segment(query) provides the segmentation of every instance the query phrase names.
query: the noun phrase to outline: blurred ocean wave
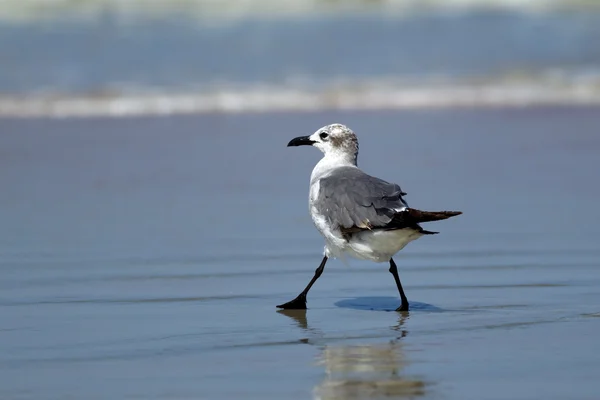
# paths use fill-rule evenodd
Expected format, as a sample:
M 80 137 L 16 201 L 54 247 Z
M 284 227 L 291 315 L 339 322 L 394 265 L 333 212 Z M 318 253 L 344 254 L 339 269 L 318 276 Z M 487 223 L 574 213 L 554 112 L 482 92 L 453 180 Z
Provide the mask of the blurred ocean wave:
M 124 1 L 114 0 L 4 0 L 0 13 L 0 116 L 51 116 L 128 115 L 209 112 L 255 112 L 285 110 L 346 109 L 554 104 L 598 104 L 600 96 L 600 2 L 556 0 L 390 0 L 386 1 L 222 0 Z
M 156 0 L 151 2 L 147 0 L 3 0 L 0 10 L 0 19 L 15 21 L 23 21 L 52 18 L 77 17 L 93 18 L 108 13 L 124 18 L 163 17 L 169 14 L 181 14 L 203 20 L 218 18 L 245 18 L 254 16 L 269 17 L 285 15 L 296 16 L 311 14 L 357 12 L 377 12 L 396 15 L 410 15 L 415 13 L 440 12 L 460 12 L 476 10 L 513 10 L 531 12 L 538 12 L 600 9 L 600 2 L 593 0 L 342 0 Z
M 311 89 L 291 86 L 259 86 L 235 89 L 227 88 L 194 92 L 169 92 L 146 89 L 143 94 L 131 92 L 78 95 L 0 96 L 0 117 L 77 117 L 106 116 L 113 117 L 210 113 L 248 113 L 332 110 L 392 110 L 414 108 L 481 107 L 516 107 L 550 105 L 600 105 L 600 75 L 592 79 L 577 80 L 543 79 L 525 81 L 515 80 L 481 83 L 414 85 L 382 80 L 358 82 L 346 85 L 334 85 Z

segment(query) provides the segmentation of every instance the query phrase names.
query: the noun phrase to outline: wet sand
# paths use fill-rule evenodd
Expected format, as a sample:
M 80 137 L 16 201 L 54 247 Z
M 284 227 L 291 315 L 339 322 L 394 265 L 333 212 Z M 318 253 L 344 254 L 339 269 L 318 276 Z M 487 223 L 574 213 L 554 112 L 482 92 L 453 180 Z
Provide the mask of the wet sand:
M 239 115 L 212 115 L 137 119 L 0 120 L 0 399 L 128 398 L 159 399 L 350 399 L 373 398 L 482 399 L 595 399 L 599 391 L 600 271 L 600 217 L 598 175 L 600 168 L 599 108 L 561 108 L 513 109 Z M 284 147 L 290 138 L 309 133 L 329 122 L 345 122 L 358 133 L 361 145 L 359 164 L 366 171 L 401 184 L 411 205 L 425 209 L 459 209 L 465 215 L 426 226 L 442 233 L 410 244 L 396 260 L 412 308 L 409 314 L 392 312 L 400 304 L 392 277 L 384 264 L 332 261 L 309 295 L 307 312 L 277 312 L 274 306 L 295 297 L 311 277 L 321 258 L 322 241 L 312 225 L 307 210 L 308 175 L 320 155 L 316 149 Z

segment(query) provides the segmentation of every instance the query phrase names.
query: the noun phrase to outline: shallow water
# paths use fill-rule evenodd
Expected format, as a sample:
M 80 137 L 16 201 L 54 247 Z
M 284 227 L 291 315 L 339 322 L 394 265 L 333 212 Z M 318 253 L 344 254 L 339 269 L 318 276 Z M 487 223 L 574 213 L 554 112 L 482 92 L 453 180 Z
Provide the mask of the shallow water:
M 597 108 L 531 108 L 519 110 L 464 110 L 358 113 L 333 113 L 195 116 L 171 118 L 58 120 L 0 120 L 0 397 L 10 399 L 118 398 L 171 399 L 305 398 L 558 399 L 595 399 L 599 390 L 600 240 L 597 175 L 600 165 Z M 311 292 L 308 312 L 277 312 L 274 306 L 294 297 L 305 286 L 320 260 L 323 243 L 311 224 L 307 209 L 308 176 L 319 155 L 314 148 L 285 148 L 286 141 L 334 121 L 346 122 L 359 134 L 361 145 L 360 166 L 366 171 L 401 184 L 410 205 L 425 209 L 459 209 L 465 215 L 426 226 L 442 233 L 410 244 L 396 260 L 412 308 L 409 314 L 391 312 L 399 303 L 392 277 L 384 264 L 331 261 Z

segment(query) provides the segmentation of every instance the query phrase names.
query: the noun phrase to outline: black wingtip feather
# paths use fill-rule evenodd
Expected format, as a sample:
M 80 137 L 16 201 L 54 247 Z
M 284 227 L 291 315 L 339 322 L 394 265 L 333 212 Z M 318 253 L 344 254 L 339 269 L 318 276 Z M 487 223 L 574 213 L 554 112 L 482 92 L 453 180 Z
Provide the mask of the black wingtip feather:
M 462 214 L 462 212 L 458 211 L 438 211 L 434 212 L 417 210 L 417 209 L 408 208 L 406 211 L 412 220 L 417 223 L 437 221 L 446 219 Z

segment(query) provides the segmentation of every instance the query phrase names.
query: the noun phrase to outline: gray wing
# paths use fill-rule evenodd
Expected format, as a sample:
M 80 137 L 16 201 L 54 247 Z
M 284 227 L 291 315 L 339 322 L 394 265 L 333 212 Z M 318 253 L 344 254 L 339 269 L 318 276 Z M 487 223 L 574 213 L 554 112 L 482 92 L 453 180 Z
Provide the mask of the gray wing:
M 333 173 L 319 181 L 319 193 L 315 206 L 320 214 L 325 216 L 329 223 L 335 228 L 339 228 L 343 231 L 359 230 L 386 227 L 392 220 L 394 216 L 400 210 L 408 206 L 401 196 L 406 195 L 401 189 L 399 185 L 390 183 L 366 174 L 357 168 L 349 167 L 337 168 Z

